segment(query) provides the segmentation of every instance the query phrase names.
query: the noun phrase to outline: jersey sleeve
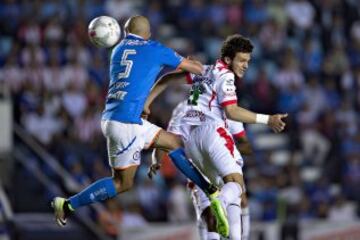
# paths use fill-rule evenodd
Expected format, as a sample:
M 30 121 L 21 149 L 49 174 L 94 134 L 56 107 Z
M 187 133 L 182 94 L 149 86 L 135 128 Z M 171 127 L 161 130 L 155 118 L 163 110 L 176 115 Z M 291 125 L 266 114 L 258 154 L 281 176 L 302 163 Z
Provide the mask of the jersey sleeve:
M 235 139 L 240 138 L 246 135 L 246 134 L 243 123 L 241 122 L 235 121 L 228 119 L 227 118 L 227 122 L 228 128 L 230 132 L 233 136 Z
M 160 50 L 160 55 L 161 63 L 164 65 L 169 66 L 175 68 L 177 68 L 183 60 L 184 58 L 175 51 L 172 49 L 165 46 L 161 44 L 158 45 L 158 46 Z
M 197 75 L 187 72 L 186 74 L 186 78 L 187 84 L 192 84 L 193 82 L 193 78 Z
M 236 89 L 234 82 L 235 81 L 234 74 L 230 72 L 226 72 L 219 76 L 219 78 L 216 84 L 216 91 L 218 98 L 219 104 L 223 107 L 233 104 L 237 104 L 237 100 Z

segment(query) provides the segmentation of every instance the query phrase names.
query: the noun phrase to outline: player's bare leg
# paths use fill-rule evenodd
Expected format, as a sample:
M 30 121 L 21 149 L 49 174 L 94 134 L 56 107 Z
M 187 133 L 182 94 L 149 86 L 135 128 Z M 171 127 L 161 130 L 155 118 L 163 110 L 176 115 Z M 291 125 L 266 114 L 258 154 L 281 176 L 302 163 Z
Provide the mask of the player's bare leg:
M 166 151 L 171 151 L 176 149 L 180 147 L 183 147 L 183 143 L 180 137 L 172 133 L 166 131 L 162 129 L 154 140 L 154 142 L 152 146 L 153 148 L 162 149 Z
M 115 186 L 117 193 L 120 193 L 125 192 L 131 189 L 133 185 L 134 181 L 134 177 L 136 172 L 138 168 L 138 166 L 130 166 L 130 167 L 123 169 L 118 169 L 112 168 L 112 173 Z

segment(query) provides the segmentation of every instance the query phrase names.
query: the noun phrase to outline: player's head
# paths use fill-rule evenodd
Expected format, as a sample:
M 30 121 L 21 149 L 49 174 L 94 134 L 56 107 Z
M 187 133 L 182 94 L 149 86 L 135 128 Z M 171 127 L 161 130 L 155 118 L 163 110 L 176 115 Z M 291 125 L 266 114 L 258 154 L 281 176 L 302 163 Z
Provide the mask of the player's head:
M 142 37 L 147 40 L 148 39 L 151 37 L 151 32 L 149 20 L 145 17 L 140 15 L 136 15 L 129 18 L 126 22 L 124 26 L 125 32 L 126 34 L 130 33 L 138 35 Z
M 245 38 L 239 34 L 235 34 L 228 37 L 224 42 L 221 49 L 221 60 L 225 62 L 234 73 L 238 77 L 242 78 L 245 72 L 248 67 L 248 62 L 250 61 L 251 55 L 253 48 L 253 46 L 249 39 Z

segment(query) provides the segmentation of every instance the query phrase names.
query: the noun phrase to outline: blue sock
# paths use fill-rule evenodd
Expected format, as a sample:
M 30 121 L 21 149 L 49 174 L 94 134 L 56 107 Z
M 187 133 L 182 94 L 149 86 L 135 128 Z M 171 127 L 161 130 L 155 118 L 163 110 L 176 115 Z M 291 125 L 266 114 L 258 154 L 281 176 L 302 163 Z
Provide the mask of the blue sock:
M 69 198 L 69 200 L 72 210 L 74 210 L 79 207 L 106 200 L 115 196 L 116 196 L 117 192 L 112 178 L 110 177 L 106 177 L 108 178 L 103 178 L 95 182 L 80 192 L 73 196 Z
M 187 177 L 197 185 L 205 192 L 209 194 L 215 192 L 216 190 L 202 175 L 193 165 L 187 158 L 183 149 L 184 148 L 179 148 L 172 151 L 168 154 L 172 161 L 179 170 Z

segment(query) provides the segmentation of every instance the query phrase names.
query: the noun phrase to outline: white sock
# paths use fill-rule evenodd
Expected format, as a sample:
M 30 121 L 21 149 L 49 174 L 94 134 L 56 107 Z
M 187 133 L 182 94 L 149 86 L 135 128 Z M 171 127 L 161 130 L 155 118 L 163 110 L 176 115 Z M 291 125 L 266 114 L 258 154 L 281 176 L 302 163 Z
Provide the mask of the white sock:
M 242 193 L 242 191 L 241 187 L 238 183 L 234 182 L 228 182 L 222 187 L 219 196 L 219 198 L 225 208 L 227 208 L 230 203 L 237 202 L 238 200 L 238 199 Z
M 242 233 L 241 224 L 241 215 L 240 198 L 238 198 L 238 200 L 229 204 L 229 205 L 227 208 L 228 218 L 230 229 L 230 234 L 229 238 L 232 240 L 241 240 Z
M 207 240 L 220 240 L 220 235 L 218 233 L 214 232 L 208 232 L 207 235 Z
M 206 240 L 208 239 L 207 235 L 208 236 L 207 226 L 202 219 L 201 219 L 197 221 L 198 233 L 199 231 L 200 239 L 202 240 Z
M 250 236 L 250 221 L 249 208 L 247 207 L 241 209 L 241 213 L 242 229 L 242 240 L 248 240 Z

